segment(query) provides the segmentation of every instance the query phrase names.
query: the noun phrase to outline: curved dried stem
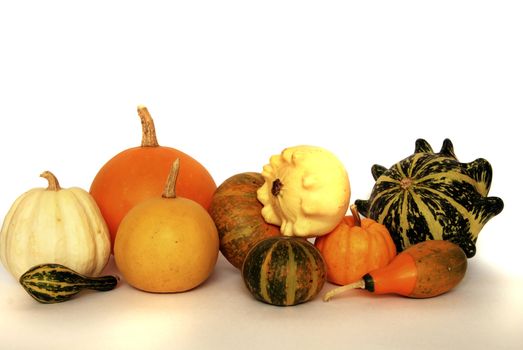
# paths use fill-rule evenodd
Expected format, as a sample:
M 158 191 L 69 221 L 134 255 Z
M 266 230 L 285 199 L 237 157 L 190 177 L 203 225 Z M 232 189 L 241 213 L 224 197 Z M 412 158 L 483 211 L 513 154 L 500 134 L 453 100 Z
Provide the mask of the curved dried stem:
M 48 181 L 48 185 L 47 190 L 54 191 L 59 191 L 61 188 L 57 179 L 54 174 L 49 171 L 44 171 L 41 175 L 40 173 L 40 177 L 44 178 Z
M 362 279 L 360 280 L 350 284 L 338 287 L 330 291 L 324 295 L 323 300 L 325 302 L 329 301 L 331 298 L 337 295 L 345 292 L 349 290 L 356 289 L 356 288 L 365 289 L 365 281 Z
M 354 226 L 361 226 L 361 220 L 360 216 L 358 212 L 357 206 L 354 204 L 353 203 L 350 207 L 350 210 L 354 219 Z
M 147 108 L 140 104 L 137 108 L 138 114 L 141 120 L 142 126 L 142 140 L 141 147 L 155 147 L 159 146 L 157 139 L 154 122 Z
M 167 180 L 162 197 L 165 198 L 176 198 L 176 183 L 179 171 L 180 166 L 180 162 L 178 157 L 173 163 L 169 174 Z

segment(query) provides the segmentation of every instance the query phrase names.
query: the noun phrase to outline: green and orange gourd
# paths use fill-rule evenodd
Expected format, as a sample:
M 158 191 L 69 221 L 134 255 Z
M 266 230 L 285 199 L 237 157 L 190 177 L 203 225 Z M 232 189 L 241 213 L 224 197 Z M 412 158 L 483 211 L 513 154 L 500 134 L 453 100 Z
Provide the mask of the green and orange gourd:
M 278 226 L 267 223 L 262 217 L 261 212 L 263 206 L 257 199 L 257 190 L 264 184 L 264 180 L 260 173 L 252 172 L 246 172 L 234 175 L 225 180 L 217 189 L 214 194 L 209 208 L 209 212 L 217 227 L 220 239 L 220 250 L 223 256 L 236 268 L 241 269 L 244 260 L 249 250 L 261 239 L 274 236 L 280 236 L 280 230 Z
M 376 294 L 394 294 L 417 299 L 431 298 L 446 293 L 458 285 L 464 278 L 467 268 L 467 258 L 464 252 L 458 245 L 446 240 L 428 240 L 411 246 L 400 253 L 387 266 L 369 272 L 359 280 L 350 284 L 336 288 L 326 293 L 323 299 L 327 301 L 335 296 L 355 288 L 361 288 Z

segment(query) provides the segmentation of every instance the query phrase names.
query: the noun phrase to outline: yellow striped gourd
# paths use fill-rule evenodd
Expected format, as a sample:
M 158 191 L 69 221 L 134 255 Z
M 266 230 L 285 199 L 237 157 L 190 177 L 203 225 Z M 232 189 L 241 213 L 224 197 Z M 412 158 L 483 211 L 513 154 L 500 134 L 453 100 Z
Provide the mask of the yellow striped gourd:
M 90 289 L 100 291 L 107 291 L 115 288 L 118 281 L 118 277 L 112 276 L 88 277 L 80 274 L 60 264 L 41 264 L 30 269 L 21 276 L 19 281 L 26 291 L 36 300 L 41 303 L 56 303 L 66 301 L 84 289 Z
M 305 239 L 294 237 L 279 236 L 262 239 L 250 250 L 245 259 L 242 270 L 243 279 L 248 289 L 255 298 L 266 303 L 279 306 L 290 306 L 306 302 L 313 299 L 321 290 L 326 280 L 326 265 L 320 253 L 316 247 Z
M 435 153 L 425 139 L 417 139 L 414 154 L 393 165 L 390 169 L 377 165 L 372 166 L 372 175 L 376 181 L 369 200 L 359 200 L 355 202 L 360 213 L 386 226 L 389 230 L 399 252 L 412 245 L 427 240 L 449 240 L 459 245 L 464 251 L 468 258 L 474 256 L 476 252 L 475 244 L 479 233 L 488 220 L 501 212 L 503 208 L 503 201 L 497 197 L 487 197 L 492 179 L 492 168 L 487 160 L 480 158 L 468 163 L 460 163 L 455 156 L 452 143 L 449 139 L 445 139 L 440 153 Z

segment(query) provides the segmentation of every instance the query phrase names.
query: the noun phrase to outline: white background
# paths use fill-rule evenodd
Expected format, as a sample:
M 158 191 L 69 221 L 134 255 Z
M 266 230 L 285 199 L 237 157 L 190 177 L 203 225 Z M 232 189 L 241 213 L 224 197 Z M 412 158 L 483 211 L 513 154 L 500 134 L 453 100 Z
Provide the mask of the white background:
M 40 305 L 33 301 L 7 272 L 0 267 L 0 349 L 55 348 L 159 349 L 212 348 L 323 348 L 386 349 L 432 348 L 521 349 L 523 345 L 523 280 L 521 216 L 521 137 L 516 122 L 523 114 L 523 5 L 518 1 L 222 1 L 74 1 L 21 1 L 0 3 L 0 146 L 2 161 L 0 177 L 0 213 L 3 217 L 16 197 L 31 188 L 47 185 L 38 175 L 44 170 L 52 170 L 64 187 L 78 186 L 87 189 L 99 168 L 117 152 L 140 144 L 141 130 L 135 106 L 145 103 L 155 120 L 159 143 L 188 152 L 208 168 L 218 184 L 230 176 L 243 171 L 260 171 L 271 155 L 296 144 L 314 144 L 331 150 L 344 162 L 351 178 L 352 200 L 367 198 L 372 188 L 371 166 L 377 163 L 388 167 L 413 152 L 416 138 L 425 138 L 438 151 L 445 137 L 452 139 L 458 159 L 466 163 L 483 156 L 493 165 L 494 175 L 490 195 L 504 198 L 505 210 L 486 225 L 479 237 L 477 255 L 469 261 L 469 271 L 463 282 L 451 293 L 428 300 L 414 300 L 393 296 L 377 297 L 360 290 L 324 304 L 320 299 L 296 307 L 280 308 L 260 303 L 250 297 L 237 271 L 221 257 L 211 278 L 197 289 L 183 294 L 161 295 L 142 293 L 123 283 L 110 293 L 86 293 L 60 305 Z M 106 272 L 117 273 L 112 261 Z

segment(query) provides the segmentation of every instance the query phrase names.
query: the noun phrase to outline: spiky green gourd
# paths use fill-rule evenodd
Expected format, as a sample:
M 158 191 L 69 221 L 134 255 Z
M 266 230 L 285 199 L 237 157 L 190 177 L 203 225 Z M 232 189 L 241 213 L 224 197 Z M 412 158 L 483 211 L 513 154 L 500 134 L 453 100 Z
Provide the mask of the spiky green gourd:
M 33 267 L 21 276 L 19 281 L 27 292 L 36 300 L 41 303 L 56 303 L 66 301 L 84 289 L 89 289 L 101 291 L 106 291 L 114 289 L 118 283 L 118 278 L 114 276 L 88 277 L 80 274 L 64 266 L 57 264 L 44 264 Z
M 259 242 L 250 250 L 245 259 L 242 270 L 242 275 L 247 288 L 256 299 L 272 305 L 283 306 L 292 306 L 312 300 L 321 290 L 326 280 L 326 265 L 320 253 L 315 246 L 303 238 L 291 237 L 270 237 Z
M 468 258 L 474 256 L 476 252 L 475 244 L 479 233 L 488 220 L 501 212 L 503 208 L 503 201 L 497 197 L 487 197 L 492 179 L 492 168 L 488 161 L 480 158 L 470 163 L 460 163 L 456 158 L 451 141 L 445 138 L 440 153 L 434 153 L 430 145 L 424 139 L 417 139 L 414 154 L 393 165 L 390 169 L 377 165 L 372 166 L 372 175 L 376 181 L 369 200 L 356 200 L 356 205 L 361 214 L 385 225 L 389 230 L 399 252 L 413 244 L 428 240 L 449 240 L 459 245 L 464 251 Z

